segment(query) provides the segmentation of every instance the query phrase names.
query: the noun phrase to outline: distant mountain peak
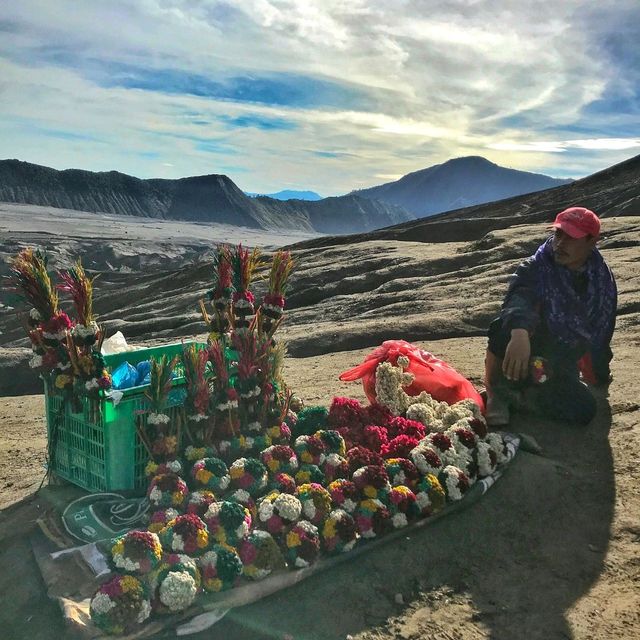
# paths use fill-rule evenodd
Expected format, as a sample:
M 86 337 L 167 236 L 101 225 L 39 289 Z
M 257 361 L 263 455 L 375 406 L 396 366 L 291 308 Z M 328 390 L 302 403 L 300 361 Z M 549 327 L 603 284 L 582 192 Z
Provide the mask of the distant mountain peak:
M 441 164 L 434 165 L 405 175 L 398 180 L 355 192 L 361 196 L 376 199 L 399 206 L 419 217 L 425 217 L 456 209 L 490 202 L 556 187 L 571 182 L 539 174 L 502 167 L 481 156 L 473 155 L 451 159 Z
M 320 200 L 324 197 L 313 191 L 309 190 L 282 190 L 275 193 L 262 194 L 264 193 L 247 192 L 246 195 L 253 197 L 257 197 L 261 196 L 268 197 L 279 200 L 290 200 L 294 199 L 298 200 L 315 201 Z

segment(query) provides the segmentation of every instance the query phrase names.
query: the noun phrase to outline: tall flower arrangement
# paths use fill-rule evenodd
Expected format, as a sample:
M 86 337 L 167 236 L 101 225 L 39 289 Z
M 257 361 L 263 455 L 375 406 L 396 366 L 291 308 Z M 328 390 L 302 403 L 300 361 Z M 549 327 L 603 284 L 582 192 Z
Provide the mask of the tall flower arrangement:
M 230 365 L 223 340 L 219 338 L 211 343 L 208 350 L 209 359 L 212 364 L 214 375 L 213 382 L 214 392 L 212 398 L 214 409 L 214 432 L 210 435 L 217 440 L 229 438 L 239 435 L 238 400 L 238 393 L 233 385 L 230 374 Z
M 232 310 L 232 325 L 235 330 L 247 330 L 253 325 L 255 310 L 255 297 L 249 289 L 254 278 L 259 262 L 260 253 L 258 249 L 250 250 L 239 245 L 231 251 L 232 278 L 234 288 Z
M 295 263 L 289 251 L 280 250 L 274 255 L 270 272 L 268 291 L 264 297 L 258 315 L 258 329 L 260 333 L 264 333 L 270 337 L 274 334 L 282 320 L 285 303 L 285 295 L 289 279 Z
M 207 376 L 207 366 L 210 353 L 205 349 L 197 349 L 195 345 L 183 346 L 182 357 L 187 395 L 185 403 L 186 422 L 185 429 L 193 445 L 200 447 L 205 445 L 210 415 L 209 409 L 210 397 L 210 391 Z
M 268 344 L 254 331 L 235 331 L 232 335 L 232 345 L 238 354 L 237 369 L 237 384 L 241 406 L 241 411 L 243 419 L 242 424 L 246 431 L 254 433 L 258 432 L 263 428 L 259 418 L 259 401 L 263 394 L 260 382 L 260 371 L 264 366 L 267 356 Z
M 30 366 L 48 377 L 54 389 L 60 391 L 71 392 L 73 388 L 73 373 L 67 343 L 67 338 L 74 325 L 66 313 L 59 308 L 59 300 L 48 269 L 48 260 L 46 254 L 31 248 L 26 248 L 17 255 L 10 266 L 7 289 L 16 293 L 31 307 L 29 313 L 27 322 L 28 332 L 34 356 L 30 359 Z
M 159 359 L 151 359 L 150 387 L 144 392 L 149 402 L 150 412 L 147 417 L 147 429 L 138 428 L 141 439 L 146 445 L 155 461 L 160 462 L 172 459 L 177 455 L 179 438 L 179 424 L 174 424 L 166 412 L 168 395 L 172 385 L 172 372 L 178 360 L 177 356 L 171 359 L 164 355 Z
M 214 285 L 207 295 L 213 308 L 213 316 L 209 316 L 202 301 L 201 308 L 203 316 L 209 327 L 212 340 L 220 337 L 229 331 L 231 322 L 231 307 L 233 292 L 231 250 L 227 245 L 221 245 L 216 252 L 213 262 L 214 272 Z
M 75 376 L 77 396 L 84 394 L 90 396 L 93 400 L 90 405 L 91 421 L 97 422 L 99 415 L 100 405 L 97 399 L 101 390 L 106 391 L 111 388 L 111 378 L 106 368 L 105 361 L 101 354 L 101 349 L 104 333 L 97 323 L 93 308 L 93 279 L 88 277 L 79 259 L 72 268 L 58 273 L 61 283 L 56 286 L 58 290 L 67 294 L 71 297 L 75 311 L 76 323 L 67 338 L 67 345 Z

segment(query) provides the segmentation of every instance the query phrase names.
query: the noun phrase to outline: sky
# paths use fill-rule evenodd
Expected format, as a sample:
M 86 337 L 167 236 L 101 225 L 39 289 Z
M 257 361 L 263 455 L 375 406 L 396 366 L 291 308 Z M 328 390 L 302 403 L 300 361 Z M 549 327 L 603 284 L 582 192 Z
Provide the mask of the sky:
M 395 180 L 405 174 L 460 156 L 480 155 L 500 165 L 560 177 L 579 178 L 640 154 L 640 4 L 639 0 L 561 1 L 517 0 L 228 0 L 22 0 L 0 3 L 0 158 L 16 158 L 61 169 L 116 170 L 143 178 L 172 178 L 215 173 L 226 174 L 245 191 L 268 193 L 286 189 L 312 189 L 326 197 Z

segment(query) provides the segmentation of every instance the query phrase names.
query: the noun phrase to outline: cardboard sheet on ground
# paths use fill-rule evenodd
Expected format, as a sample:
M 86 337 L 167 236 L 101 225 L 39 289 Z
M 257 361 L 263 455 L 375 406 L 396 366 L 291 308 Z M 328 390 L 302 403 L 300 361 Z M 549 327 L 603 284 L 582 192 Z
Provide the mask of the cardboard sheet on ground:
M 101 632 L 92 624 L 89 612 L 90 599 L 98 588 L 110 576 L 107 558 L 110 547 L 111 530 L 117 535 L 140 524 L 140 518 L 144 515 L 145 505 L 141 499 L 125 499 L 117 494 L 99 494 L 85 497 L 70 504 L 65 511 L 67 522 L 76 522 L 79 526 L 64 525 L 65 533 L 56 535 L 50 524 L 42 523 L 47 536 L 32 539 L 32 547 L 50 597 L 58 601 L 66 621 L 77 633 L 79 637 L 88 639 L 103 638 Z M 508 452 L 507 459 L 493 474 L 476 482 L 462 500 L 449 504 L 436 515 L 416 521 L 407 526 L 370 541 L 359 543 L 352 551 L 338 556 L 324 557 L 307 569 L 287 570 L 272 574 L 262 581 L 248 582 L 236 588 L 216 594 L 201 594 L 192 607 L 180 614 L 153 617 L 135 633 L 119 637 L 130 639 L 148 637 L 174 625 L 178 636 L 203 631 L 222 618 L 231 609 L 252 603 L 345 561 L 355 560 L 368 551 L 433 522 L 455 511 L 475 503 L 501 476 L 520 446 L 520 436 L 504 433 Z M 47 547 L 53 539 L 60 545 L 62 540 L 71 540 L 66 534 L 93 542 L 52 552 Z

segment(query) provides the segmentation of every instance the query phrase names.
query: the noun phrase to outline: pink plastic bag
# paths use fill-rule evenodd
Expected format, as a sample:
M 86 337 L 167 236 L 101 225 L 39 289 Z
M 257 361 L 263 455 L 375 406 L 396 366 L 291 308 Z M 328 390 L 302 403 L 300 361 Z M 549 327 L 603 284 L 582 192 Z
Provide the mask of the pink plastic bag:
M 434 399 L 452 404 L 464 399 L 471 399 L 484 411 L 484 401 L 472 384 L 452 367 L 432 354 L 402 340 L 390 340 L 384 342 L 365 358 L 361 364 L 341 374 L 338 378 L 343 381 L 354 381 L 362 378 L 364 390 L 371 404 L 376 401 L 375 384 L 375 373 L 377 365 L 388 360 L 395 366 L 400 355 L 406 356 L 409 360 L 409 365 L 406 370 L 414 375 L 414 381 L 405 390 L 408 395 L 414 396 L 423 391 L 428 392 Z

